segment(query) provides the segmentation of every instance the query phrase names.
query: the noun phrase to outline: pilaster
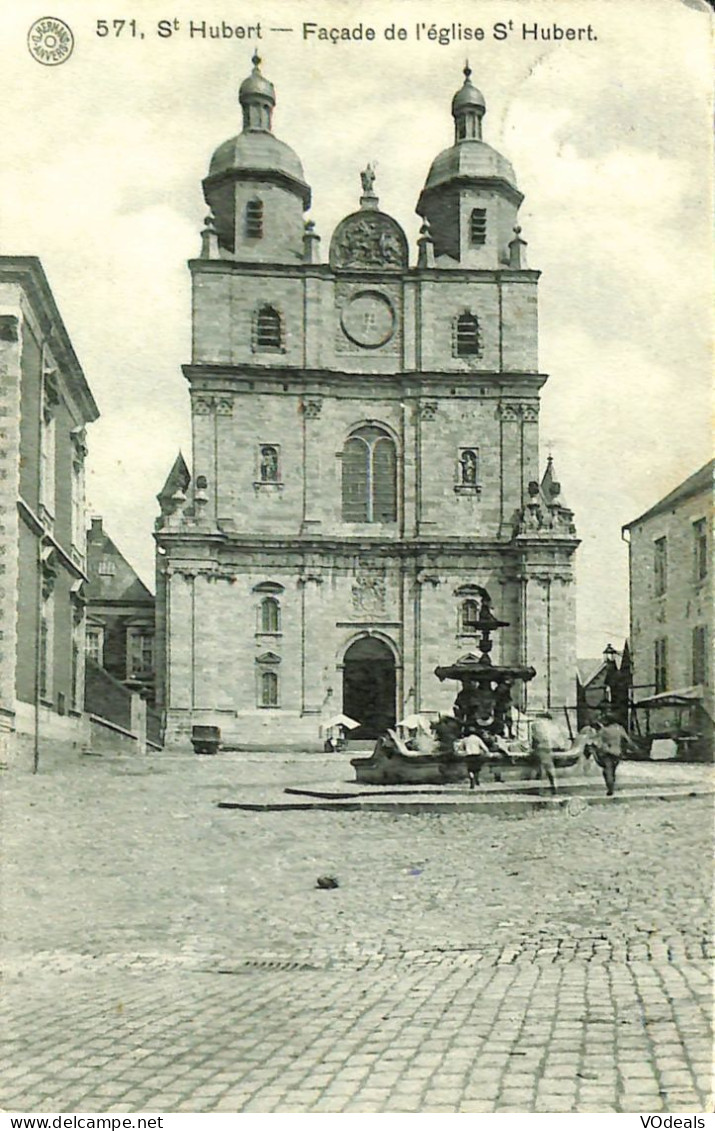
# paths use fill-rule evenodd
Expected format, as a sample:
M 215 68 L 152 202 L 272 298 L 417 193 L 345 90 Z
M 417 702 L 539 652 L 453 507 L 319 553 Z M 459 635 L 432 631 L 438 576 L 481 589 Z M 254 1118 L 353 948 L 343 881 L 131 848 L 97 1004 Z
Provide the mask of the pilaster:
M 17 312 L 0 314 L 0 733 L 12 726 L 16 689 L 16 644 L 17 624 L 16 617 L 18 554 L 18 519 L 17 500 L 19 491 L 20 389 L 20 321 Z
M 320 513 L 320 499 L 323 488 L 321 471 L 322 454 L 320 422 L 323 400 L 320 395 L 308 395 L 302 399 L 303 469 L 303 508 L 301 534 L 316 533 L 321 524 Z
M 300 594 L 301 608 L 301 715 L 320 716 L 326 693 L 323 676 L 323 656 L 325 647 L 324 614 L 322 607 L 322 597 L 323 575 L 320 569 L 309 568 L 303 571 L 297 582 Z

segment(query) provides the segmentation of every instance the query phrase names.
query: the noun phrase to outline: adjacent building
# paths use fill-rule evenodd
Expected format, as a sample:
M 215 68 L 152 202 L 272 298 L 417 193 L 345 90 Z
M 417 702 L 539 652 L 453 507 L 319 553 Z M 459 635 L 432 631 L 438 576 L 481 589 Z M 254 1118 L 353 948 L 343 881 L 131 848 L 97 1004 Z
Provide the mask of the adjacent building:
M 576 685 L 577 729 L 614 715 L 624 726 L 629 726 L 629 710 L 632 694 L 632 672 L 629 644 L 626 640 L 621 654 L 609 643 L 599 659 L 577 659 Z
M 669 693 L 688 692 L 690 698 L 697 696 L 711 723 L 715 715 L 713 696 L 713 570 L 712 565 L 713 511 L 713 476 L 715 461 L 710 461 L 643 514 L 624 526 L 623 531 L 629 545 L 631 643 L 634 687 L 640 688 L 640 699 Z
M 86 651 L 93 660 L 130 689 L 140 692 L 148 702 L 153 703 L 155 686 L 154 643 L 154 597 L 104 529 L 102 518 L 94 517 L 87 533 L 87 573 L 89 581 L 85 591 L 87 600 Z
M 0 567 L 0 735 L 5 751 L 37 756 L 45 743 L 56 751 L 81 745 L 84 689 L 84 639 L 86 570 L 84 465 L 87 452 L 85 427 L 100 415 L 38 258 L 1 256 L 0 261 Z
M 178 459 L 161 493 L 157 533 L 157 668 L 169 740 L 186 735 L 193 723 L 218 723 L 227 743 L 266 748 L 316 743 L 324 714 L 343 711 L 361 723 L 361 736 L 373 736 L 407 712 L 448 710 L 457 688 L 434 678 L 434 668 L 476 649 L 480 589 L 487 589 L 499 618 L 509 622 L 495 641 L 494 662 L 534 665 L 537 677 L 523 689 L 522 709 L 557 707 L 572 702 L 575 641 L 573 560 L 578 538 L 551 459 L 542 471 L 539 453 L 539 397 L 546 378 L 537 365 L 537 270 L 527 267 L 518 213 L 522 200 L 513 166 L 481 136 L 487 106 L 468 69 L 451 105 L 453 142 L 429 164 L 421 187 L 416 167 L 416 209 L 423 222 L 414 259 L 401 224 L 380 206 L 371 165 L 362 171 L 356 208 L 335 227 L 324 262 L 313 222 L 304 218 L 312 195 L 297 154 L 273 134 L 274 88 L 255 57 L 253 72 L 239 88 L 243 130 L 215 150 L 203 188 L 209 209 L 199 257 L 190 263 L 193 285 L 193 356 L 183 371 L 190 386 L 193 440 L 192 468 Z

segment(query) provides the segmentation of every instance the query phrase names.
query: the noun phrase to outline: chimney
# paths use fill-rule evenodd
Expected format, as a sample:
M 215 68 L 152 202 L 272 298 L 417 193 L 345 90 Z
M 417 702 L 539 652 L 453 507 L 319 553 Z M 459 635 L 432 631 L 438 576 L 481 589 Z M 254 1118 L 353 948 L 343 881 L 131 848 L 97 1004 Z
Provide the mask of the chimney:
M 91 517 L 91 528 L 89 534 L 89 539 L 95 540 L 103 535 L 103 521 L 102 517 Z

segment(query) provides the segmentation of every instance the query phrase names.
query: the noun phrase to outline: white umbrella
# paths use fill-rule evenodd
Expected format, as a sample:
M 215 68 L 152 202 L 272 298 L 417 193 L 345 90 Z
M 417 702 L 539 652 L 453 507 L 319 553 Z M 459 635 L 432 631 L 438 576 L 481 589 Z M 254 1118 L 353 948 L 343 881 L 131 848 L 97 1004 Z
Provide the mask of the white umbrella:
M 422 729 L 429 734 L 430 728 L 429 721 L 423 716 L 419 714 L 412 714 L 399 721 L 395 726 L 403 727 L 407 729 Z
M 341 725 L 351 730 L 360 726 L 360 723 L 343 714 L 339 714 L 332 717 L 322 725 L 327 729 Z

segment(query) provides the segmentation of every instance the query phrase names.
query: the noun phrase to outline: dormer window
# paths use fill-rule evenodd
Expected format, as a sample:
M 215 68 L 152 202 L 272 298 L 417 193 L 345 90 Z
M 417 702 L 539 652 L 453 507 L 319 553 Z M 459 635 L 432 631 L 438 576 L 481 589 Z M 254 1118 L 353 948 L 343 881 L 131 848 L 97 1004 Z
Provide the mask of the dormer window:
M 481 339 L 478 319 L 471 313 L 466 311 L 455 319 L 453 337 L 454 355 L 458 357 L 481 356 Z
M 480 208 L 476 208 L 472 210 L 470 220 L 470 236 L 472 245 L 477 246 L 484 245 L 486 241 L 486 226 L 487 222 L 486 213 L 486 209 Z
M 258 309 L 255 316 L 254 325 L 254 352 L 263 351 L 283 351 L 283 329 L 281 313 L 272 306 L 266 305 Z
M 263 237 L 263 215 L 264 209 L 263 202 L 255 198 L 247 203 L 245 211 L 245 234 L 248 239 L 259 239 Z

